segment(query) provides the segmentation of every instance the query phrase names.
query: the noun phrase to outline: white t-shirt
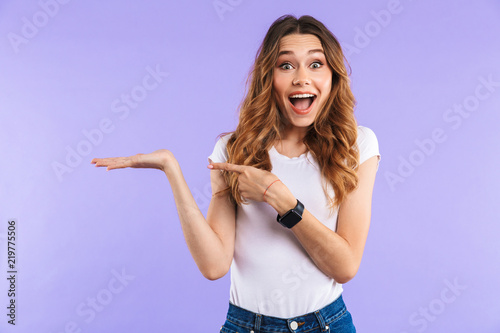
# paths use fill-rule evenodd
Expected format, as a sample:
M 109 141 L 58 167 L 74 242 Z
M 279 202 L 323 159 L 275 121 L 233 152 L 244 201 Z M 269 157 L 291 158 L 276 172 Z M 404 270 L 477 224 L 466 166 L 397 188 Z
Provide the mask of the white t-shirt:
M 249 201 L 249 203 L 237 207 L 236 220 L 236 234 L 234 254 L 231 271 L 230 303 L 253 312 L 281 318 L 290 318 L 315 311 L 335 301 L 342 293 L 342 285 L 319 270 L 291 231 L 280 225 L 276 220 L 277 213 L 268 203 Z M 338 209 L 331 214 L 322 185 L 322 179 L 317 162 L 309 152 L 298 157 L 290 158 L 279 154 L 273 146 L 269 151 L 272 168 L 271 172 L 277 176 L 304 205 L 308 211 L 331 230 L 336 230 Z M 376 154 L 380 157 L 377 137 L 372 130 L 363 126 L 358 126 L 358 137 L 357 141 L 360 153 L 360 164 Z M 231 133 L 219 139 L 209 159 L 215 162 L 225 162 L 227 158 L 226 145 Z M 330 185 L 329 190 L 333 198 L 334 192 Z

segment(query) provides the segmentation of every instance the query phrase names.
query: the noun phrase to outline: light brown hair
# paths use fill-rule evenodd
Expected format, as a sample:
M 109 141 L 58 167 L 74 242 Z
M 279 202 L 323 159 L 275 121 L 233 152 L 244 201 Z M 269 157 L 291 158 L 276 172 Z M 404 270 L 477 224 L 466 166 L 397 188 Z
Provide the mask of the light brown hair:
M 327 63 L 333 71 L 331 91 L 323 107 L 319 112 L 304 138 L 304 143 L 319 164 L 323 178 L 332 186 L 335 194 L 334 198 L 328 196 L 325 184 L 325 193 L 328 197 L 332 209 L 340 205 L 348 193 L 357 188 L 358 178 L 356 171 L 359 166 L 359 153 L 357 145 L 357 123 L 354 116 L 355 99 L 351 91 L 347 62 L 337 39 L 322 23 L 310 16 L 302 16 L 298 19 L 291 15 L 284 15 L 276 20 L 269 29 L 259 49 L 247 80 L 248 91 L 240 106 L 239 124 L 227 143 L 228 163 L 252 166 L 271 172 L 272 167 L 268 151 L 280 138 L 285 122 L 284 115 L 280 112 L 273 91 L 273 75 L 278 57 L 281 38 L 291 34 L 313 34 L 321 41 Z M 224 177 L 229 186 L 232 200 L 237 204 L 245 203 L 238 191 L 238 181 L 237 174 L 224 171 Z

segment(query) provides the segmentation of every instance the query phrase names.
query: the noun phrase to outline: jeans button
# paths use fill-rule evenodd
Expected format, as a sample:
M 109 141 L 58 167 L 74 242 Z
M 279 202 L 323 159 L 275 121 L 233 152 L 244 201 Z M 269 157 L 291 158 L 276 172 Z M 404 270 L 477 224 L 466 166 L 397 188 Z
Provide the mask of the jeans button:
M 293 330 L 296 330 L 298 327 L 298 323 L 296 321 L 292 321 L 290 324 L 290 328 Z

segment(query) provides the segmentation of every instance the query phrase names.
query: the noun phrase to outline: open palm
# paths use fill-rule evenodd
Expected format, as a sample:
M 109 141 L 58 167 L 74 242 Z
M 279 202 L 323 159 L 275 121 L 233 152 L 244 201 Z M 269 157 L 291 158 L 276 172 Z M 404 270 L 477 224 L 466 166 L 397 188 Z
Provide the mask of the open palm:
M 132 156 L 124 157 L 100 158 L 96 158 L 92 159 L 91 164 L 95 164 L 96 167 L 107 167 L 107 171 L 114 169 L 125 168 L 129 167 L 134 168 L 149 168 L 158 169 L 164 171 L 167 163 L 173 158 L 173 154 L 168 150 L 164 149 L 160 149 L 148 154 L 137 154 Z

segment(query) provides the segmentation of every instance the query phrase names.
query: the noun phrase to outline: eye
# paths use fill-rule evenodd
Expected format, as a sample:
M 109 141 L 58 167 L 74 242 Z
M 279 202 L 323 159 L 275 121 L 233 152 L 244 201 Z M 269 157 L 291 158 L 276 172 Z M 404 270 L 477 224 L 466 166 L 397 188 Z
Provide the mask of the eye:
M 289 63 L 284 63 L 279 66 L 282 70 L 283 69 L 287 70 L 292 68 L 292 65 Z M 287 66 L 289 67 L 286 67 Z
M 321 62 L 317 61 L 315 63 L 314 61 L 311 65 L 311 67 L 316 69 L 321 67 L 323 64 Z

